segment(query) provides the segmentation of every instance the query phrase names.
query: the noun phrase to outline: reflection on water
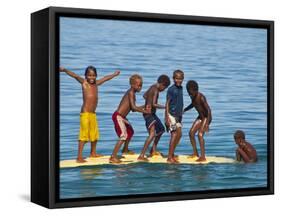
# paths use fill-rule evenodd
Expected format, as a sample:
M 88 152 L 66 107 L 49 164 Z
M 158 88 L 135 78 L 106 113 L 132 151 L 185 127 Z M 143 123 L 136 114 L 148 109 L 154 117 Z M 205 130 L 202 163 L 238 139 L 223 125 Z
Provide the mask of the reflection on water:
M 60 64 L 82 76 L 86 66 L 93 65 L 97 68 L 99 78 L 117 69 L 121 70 L 121 75 L 99 87 L 99 104 L 97 110 L 97 117 L 99 122 L 100 138 L 97 148 L 99 153 L 110 155 L 116 142 L 116 138 L 111 116 L 116 109 L 124 93 L 129 87 L 129 76 L 136 72 L 143 76 L 143 87 L 142 92 L 137 94 L 137 104 L 141 105 L 144 103 L 142 95 L 146 89 L 156 81 L 158 76 L 164 73 L 170 76 L 175 69 L 182 69 L 185 73 L 184 86 L 187 80 L 194 79 L 199 83 L 199 90 L 204 93 L 212 109 L 213 120 L 209 132 L 205 138 L 207 155 L 234 157 L 236 147 L 233 140 L 233 134 L 235 130 L 240 129 L 244 130 L 249 141 L 256 147 L 259 157 L 258 163 L 249 165 L 241 164 L 212 164 L 196 166 L 192 165 L 179 165 L 139 164 L 119 166 L 100 166 L 88 168 L 62 169 L 60 173 L 60 197 L 65 198 L 71 198 L 135 194 L 156 193 L 180 191 L 195 191 L 209 189 L 219 189 L 266 186 L 267 175 L 266 166 L 267 155 L 266 110 L 266 68 L 266 31 L 262 29 L 255 29 L 169 24 L 105 20 L 62 18 L 61 23 Z M 77 139 L 79 128 L 79 114 L 82 102 L 81 87 L 77 81 L 61 73 L 60 78 L 60 159 L 75 159 L 77 152 Z M 147 133 L 142 115 L 138 113 L 130 113 L 128 117 L 134 128 L 135 134 L 130 147 L 138 153 L 142 149 Z M 187 133 L 198 114 L 193 110 L 184 114 L 183 123 L 183 137 L 176 150 L 176 154 L 190 154 L 192 150 Z M 165 133 L 159 143 L 159 148 L 165 155 L 168 151 L 169 134 Z M 159 103 L 165 104 L 166 91 L 159 96 Z M 84 157 L 88 156 L 90 151 L 90 144 L 85 144 Z M 189 104 L 190 100 L 184 88 L 184 102 L 185 106 Z M 162 120 L 164 115 L 163 110 L 159 110 L 158 115 Z

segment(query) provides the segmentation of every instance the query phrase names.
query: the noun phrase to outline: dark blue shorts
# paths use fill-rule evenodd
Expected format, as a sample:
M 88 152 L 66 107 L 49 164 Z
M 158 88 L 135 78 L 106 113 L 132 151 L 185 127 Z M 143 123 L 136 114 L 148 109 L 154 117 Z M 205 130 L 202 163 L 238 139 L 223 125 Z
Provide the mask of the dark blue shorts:
M 165 129 L 161 121 L 157 116 L 156 114 L 145 114 L 143 115 L 146 123 L 146 127 L 148 131 L 149 130 L 151 126 L 155 125 L 156 136 L 160 134 L 161 133 L 165 132 Z

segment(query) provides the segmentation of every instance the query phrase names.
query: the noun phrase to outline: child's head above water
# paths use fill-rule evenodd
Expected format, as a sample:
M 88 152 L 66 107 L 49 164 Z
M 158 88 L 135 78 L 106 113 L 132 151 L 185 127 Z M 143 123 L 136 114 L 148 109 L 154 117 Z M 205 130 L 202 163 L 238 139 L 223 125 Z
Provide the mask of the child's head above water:
M 157 81 L 159 85 L 159 90 L 162 91 L 166 89 L 170 84 L 170 78 L 166 75 L 163 75 L 159 76 Z
M 131 76 L 130 79 L 130 84 L 133 89 L 137 92 L 140 92 L 142 88 L 142 77 L 140 75 L 136 74 L 135 74 Z
M 189 95 L 193 97 L 196 95 L 199 89 L 198 83 L 196 81 L 192 80 L 191 80 L 189 81 L 188 81 L 186 85 L 186 89 Z
M 173 77 L 175 85 L 177 86 L 181 86 L 182 83 L 184 78 L 184 72 L 180 70 L 175 70 L 173 73 Z
M 234 139 L 236 143 L 237 144 L 238 144 L 243 140 L 245 140 L 245 133 L 241 130 L 237 130 L 234 134 Z
M 86 79 L 88 83 L 93 84 L 96 82 L 97 72 L 95 67 L 93 66 L 88 66 L 85 70 L 85 79 Z

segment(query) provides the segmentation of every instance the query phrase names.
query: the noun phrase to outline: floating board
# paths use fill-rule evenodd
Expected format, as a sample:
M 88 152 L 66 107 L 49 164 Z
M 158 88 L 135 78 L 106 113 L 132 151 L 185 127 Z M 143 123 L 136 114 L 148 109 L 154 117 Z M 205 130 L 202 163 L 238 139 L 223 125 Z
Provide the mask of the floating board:
M 72 168 L 76 167 L 89 166 L 102 165 L 111 164 L 109 161 L 110 156 L 101 156 L 103 157 L 91 158 L 86 158 L 87 162 L 83 163 L 77 163 L 76 160 L 66 160 L 60 161 L 60 168 Z M 233 163 L 237 162 L 234 159 L 230 158 L 223 157 L 209 156 L 206 157 L 206 161 L 202 162 L 196 162 L 197 158 L 191 158 L 187 155 L 178 155 L 178 160 L 180 164 L 198 164 L 219 163 Z M 122 162 L 117 164 L 113 164 L 114 165 L 121 165 L 135 163 L 166 163 L 167 165 L 167 157 L 157 156 L 149 157 L 147 162 L 138 161 L 137 159 L 139 155 L 137 154 L 133 154 L 135 155 L 121 155 L 124 157 L 120 159 Z

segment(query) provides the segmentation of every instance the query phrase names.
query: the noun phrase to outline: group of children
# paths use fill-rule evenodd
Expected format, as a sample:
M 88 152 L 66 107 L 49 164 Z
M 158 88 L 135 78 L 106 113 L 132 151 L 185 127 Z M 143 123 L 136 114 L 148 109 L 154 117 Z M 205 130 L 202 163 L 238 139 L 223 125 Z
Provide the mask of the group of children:
M 184 73 L 180 70 L 173 71 L 173 78 L 174 84 L 170 87 L 170 78 L 166 75 L 159 76 L 157 82 L 151 86 L 144 94 L 145 104 L 142 106 L 136 106 L 136 93 L 141 91 L 142 87 L 142 77 L 136 73 L 130 77 L 130 87 L 123 96 L 117 109 L 112 116 L 116 133 L 119 138 L 113 150 L 113 152 L 109 160 L 110 163 L 122 163 L 117 154 L 123 144 L 122 154 L 135 154 L 128 147 L 131 139 L 134 133 L 132 126 L 126 117 L 130 111 L 142 113 L 144 118 L 146 127 L 149 135 L 145 141 L 144 146 L 138 158 L 139 161 L 149 161 L 145 155 L 149 145 L 153 142 L 150 152 L 150 157 L 157 155 L 163 155 L 157 149 L 157 145 L 165 129 L 171 133 L 167 163 L 179 163 L 178 158 L 174 153 L 176 147 L 179 143 L 182 135 L 182 117 L 185 112 L 193 108 L 197 110 L 198 116 L 195 120 L 189 132 L 190 141 L 193 149 L 193 153 L 190 157 L 196 157 L 198 162 L 206 161 L 205 150 L 204 134 L 209 131 L 209 126 L 212 120 L 211 110 L 204 95 L 199 92 L 198 82 L 191 80 L 186 83 L 186 89 L 191 99 L 191 104 L 184 109 L 182 83 L 184 79 Z M 114 73 L 97 80 L 97 72 L 95 67 L 90 66 L 85 69 L 85 79 L 61 66 L 59 71 L 64 72 L 75 79 L 82 85 L 83 99 L 80 116 L 80 128 L 78 150 L 77 162 L 80 163 L 86 162 L 82 155 L 84 144 L 89 141 L 91 142 L 91 150 L 90 157 L 98 157 L 103 156 L 96 153 L 96 147 L 99 136 L 98 124 L 95 111 L 98 103 L 98 86 L 111 79 L 119 75 L 121 71 L 115 71 Z M 256 152 L 252 145 L 245 140 L 245 134 L 241 131 L 235 131 L 234 138 L 238 146 L 236 153 L 237 160 L 247 162 L 254 162 L 258 159 Z M 158 104 L 159 93 L 165 90 L 168 87 L 166 102 L 165 106 Z M 165 127 L 156 114 L 156 109 L 165 109 Z M 200 145 L 201 155 L 199 156 L 196 145 L 195 134 L 198 133 L 198 138 Z

